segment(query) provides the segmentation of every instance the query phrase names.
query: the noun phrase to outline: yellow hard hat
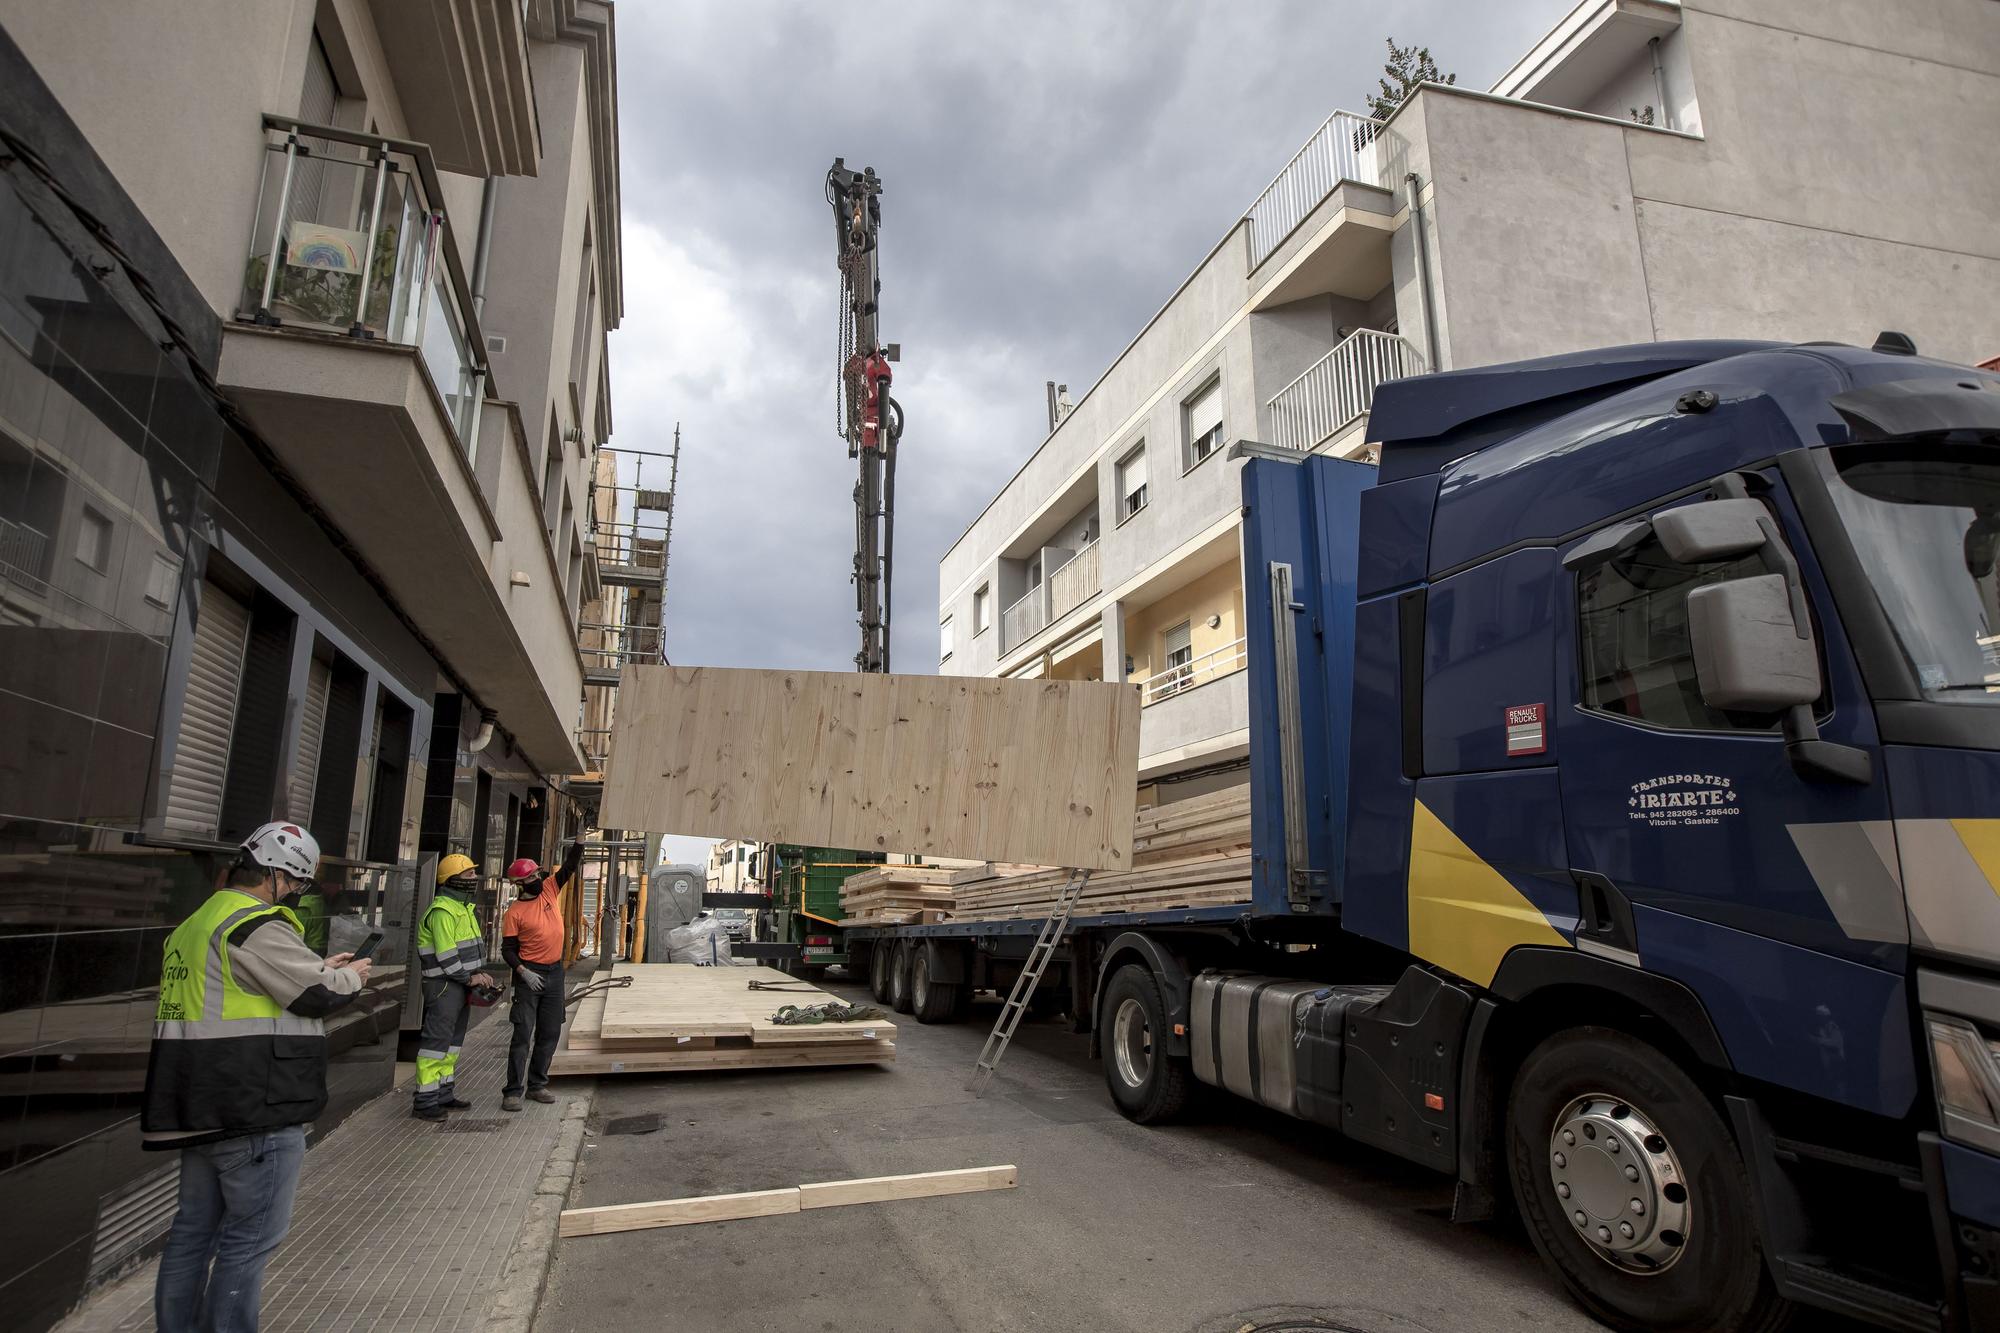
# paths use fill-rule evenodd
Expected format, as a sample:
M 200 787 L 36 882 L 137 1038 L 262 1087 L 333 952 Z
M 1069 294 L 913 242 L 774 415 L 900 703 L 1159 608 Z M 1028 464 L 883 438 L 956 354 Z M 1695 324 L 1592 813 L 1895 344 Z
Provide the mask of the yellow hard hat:
M 438 866 L 436 878 L 438 884 L 442 884 L 466 872 L 476 870 L 476 863 L 467 855 L 460 853 L 453 853 L 442 858 Z

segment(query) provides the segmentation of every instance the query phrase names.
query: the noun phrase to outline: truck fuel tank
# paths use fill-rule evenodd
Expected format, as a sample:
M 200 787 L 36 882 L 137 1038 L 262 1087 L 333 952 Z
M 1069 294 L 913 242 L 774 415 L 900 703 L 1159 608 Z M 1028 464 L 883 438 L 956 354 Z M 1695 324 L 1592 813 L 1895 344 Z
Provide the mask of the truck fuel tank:
M 1284 1113 L 1339 1127 L 1341 1035 L 1350 1005 L 1370 1005 L 1389 993 L 1389 987 L 1331 986 L 1316 981 L 1209 970 L 1193 980 L 1190 1010 L 1190 1053 L 1197 1078 Z

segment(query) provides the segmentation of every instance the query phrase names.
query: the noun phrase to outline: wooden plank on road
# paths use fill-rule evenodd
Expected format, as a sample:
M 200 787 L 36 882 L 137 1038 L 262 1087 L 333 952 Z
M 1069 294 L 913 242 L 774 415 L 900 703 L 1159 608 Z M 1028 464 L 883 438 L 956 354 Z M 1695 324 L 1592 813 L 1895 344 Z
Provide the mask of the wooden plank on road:
M 1140 696 L 1135 686 L 1094 682 L 629 666 L 623 672 L 600 819 L 604 827 L 1108 870 L 1131 867 Z
M 696 1197 L 632 1204 L 565 1210 L 560 1214 L 559 1231 L 563 1238 L 800 1212 L 799 1190 L 795 1187 L 783 1189 Z
M 799 1186 L 800 1208 L 809 1209 L 1014 1188 L 1017 1182 L 1016 1166 L 1006 1165 L 809 1184 Z

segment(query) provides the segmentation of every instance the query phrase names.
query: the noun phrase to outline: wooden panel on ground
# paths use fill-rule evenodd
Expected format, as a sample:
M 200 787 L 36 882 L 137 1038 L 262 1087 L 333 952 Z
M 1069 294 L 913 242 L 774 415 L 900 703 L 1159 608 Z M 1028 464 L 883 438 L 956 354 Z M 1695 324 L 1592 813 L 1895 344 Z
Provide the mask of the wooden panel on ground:
M 653 1051 L 558 1051 L 551 1063 L 550 1076 L 592 1076 L 713 1070 L 850 1066 L 893 1063 L 895 1056 L 895 1042 L 884 1040 L 785 1046 L 762 1046 L 731 1050 L 674 1049 L 666 1046 Z
M 1133 686 L 1093 682 L 629 666 L 623 671 L 600 818 L 605 826 L 1110 870 L 1129 867 L 1136 796 L 1139 696 Z
M 967 1169 L 808 1184 L 799 1187 L 801 1209 L 812 1209 L 895 1200 L 1014 1188 L 1017 1182 L 1017 1171 L 1013 1165 Z
M 634 1204 L 563 1210 L 559 1220 L 560 1235 L 565 1238 L 680 1225 L 794 1213 L 801 1209 L 799 1189 L 792 1188 L 698 1197 Z

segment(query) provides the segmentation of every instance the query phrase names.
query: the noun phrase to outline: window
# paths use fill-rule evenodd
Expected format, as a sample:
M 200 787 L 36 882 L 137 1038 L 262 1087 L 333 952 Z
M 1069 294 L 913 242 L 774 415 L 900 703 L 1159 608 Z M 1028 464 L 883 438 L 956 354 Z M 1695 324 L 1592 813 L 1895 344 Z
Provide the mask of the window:
M 1187 443 L 1186 467 L 1191 469 L 1219 450 L 1223 439 L 1222 402 L 1219 377 L 1209 381 L 1197 394 L 1183 405 L 1184 432 Z
M 156 554 L 153 558 L 144 594 L 147 601 L 157 607 L 165 609 L 172 606 L 180 567 L 169 557 Z
M 985 632 L 990 624 L 990 585 L 983 585 L 975 591 L 973 602 L 974 635 Z
M 111 543 L 112 527 L 109 518 L 87 507 L 82 510 L 76 549 L 76 559 L 96 572 L 103 573 L 108 569 Z
M 1163 634 L 1164 665 L 1163 675 L 1167 678 L 1160 687 L 1160 694 L 1174 693 L 1190 684 L 1192 655 L 1191 646 L 1191 621 L 1182 623 Z
M 1143 442 L 1119 460 L 1116 466 L 1116 480 L 1118 500 L 1118 516 L 1121 523 L 1145 508 L 1147 501 L 1147 471 Z
M 1027 587 L 1031 590 L 1040 586 L 1042 579 L 1042 564 L 1039 556 L 1029 562 L 1027 569 Z
M 1758 555 L 1698 566 L 1683 566 L 1671 560 L 1655 538 L 1649 538 L 1631 552 L 1578 575 L 1578 596 L 1584 708 L 1668 728 L 1695 730 L 1760 729 L 1774 724 L 1770 716 L 1727 713 L 1709 707 L 1700 694 L 1689 633 L 1686 606 L 1689 592 L 1698 587 L 1766 572 Z
M 953 633 L 953 622 L 948 616 L 940 625 L 940 661 L 948 660 L 952 655 L 954 650 Z

